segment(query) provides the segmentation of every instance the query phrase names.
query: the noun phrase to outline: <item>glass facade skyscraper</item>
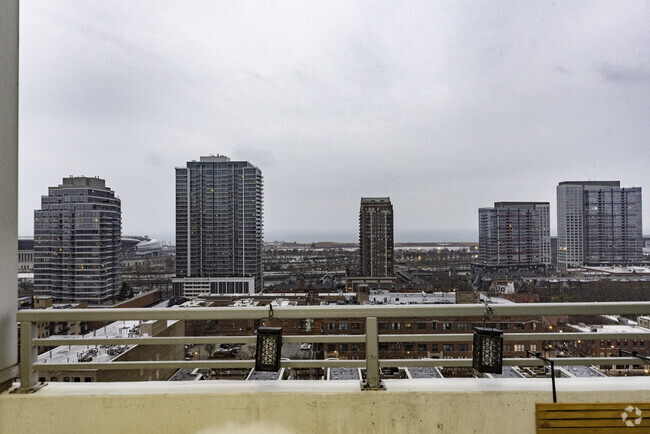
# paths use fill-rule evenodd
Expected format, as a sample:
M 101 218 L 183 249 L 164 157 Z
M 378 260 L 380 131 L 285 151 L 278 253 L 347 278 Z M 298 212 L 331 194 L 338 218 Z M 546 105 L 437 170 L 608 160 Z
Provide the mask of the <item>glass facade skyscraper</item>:
M 91 304 L 101 304 L 109 301 L 118 294 L 122 284 L 121 265 L 121 203 L 112 190 L 106 187 L 104 179 L 81 177 L 64 178 L 61 185 L 49 188 L 49 194 L 41 198 L 41 209 L 34 212 L 34 293 L 38 296 L 52 296 L 56 301 L 69 302 L 87 302 Z
M 191 161 L 183 168 L 176 168 L 176 277 L 185 279 L 226 278 L 254 278 L 254 292 L 262 290 L 263 197 L 263 178 L 260 170 L 247 161 L 231 161 L 227 156 L 202 156 L 199 161 Z M 252 293 L 247 280 L 238 279 L 213 281 L 209 289 L 209 293 Z
M 642 233 L 642 193 L 640 187 L 620 188 L 620 181 L 573 181 L 560 183 L 557 188 L 558 206 L 558 267 L 564 269 L 586 265 L 633 264 L 642 261 L 643 238 Z

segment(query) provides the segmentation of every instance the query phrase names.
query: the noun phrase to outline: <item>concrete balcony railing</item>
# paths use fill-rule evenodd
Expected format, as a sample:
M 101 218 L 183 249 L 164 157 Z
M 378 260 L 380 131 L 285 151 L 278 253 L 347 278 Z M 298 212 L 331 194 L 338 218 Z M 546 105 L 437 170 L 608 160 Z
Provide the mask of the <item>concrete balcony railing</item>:
M 255 343 L 255 336 L 188 336 L 111 338 L 103 337 L 52 337 L 39 340 L 35 335 L 37 322 L 76 321 L 255 319 L 268 316 L 267 308 L 222 308 L 29 310 L 18 312 L 21 334 L 20 391 L 33 393 L 0 393 L 0 431 L 10 425 L 10 432 L 79 432 L 91 429 L 96 432 L 130 431 L 193 432 L 249 431 L 308 432 L 535 432 L 535 403 L 552 401 L 551 378 L 471 378 L 380 380 L 380 369 L 384 367 L 471 367 L 471 359 L 379 359 L 378 343 L 402 341 L 418 342 L 471 341 L 473 334 L 380 334 L 377 325 L 379 318 L 427 318 L 482 317 L 486 311 L 483 305 L 410 305 L 401 306 L 274 307 L 274 317 L 281 319 L 330 318 L 365 318 L 365 334 L 335 335 L 283 336 L 284 343 L 323 343 L 338 342 L 365 343 L 366 360 L 283 360 L 282 367 L 304 368 L 352 367 L 366 369 L 365 387 L 360 387 L 359 380 L 319 381 L 243 381 L 70 383 L 51 383 L 39 389 L 37 373 L 52 370 L 138 370 L 180 368 L 253 368 L 254 360 L 152 360 L 97 363 L 43 363 L 37 361 L 37 347 L 57 345 L 165 345 L 239 343 Z M 650 377 L 607 378 L 557 378 L 558 402 L 621 402 L 621 412 L 631 403 L 650 401 Z M 636 303 L 491 304 L 495 317 L 624 314 L 644 315 L 650 313 L 650 302 Z M 505 333 L 504 342 L 592 339 L 620 339 L 622 334 L 595 332 L 591 333 Z M 637 357 L 552 358 L 560 365 L 641 365 L 649 363 Z M 506 358 L 504 366 L 541 366 L 545 362 L 538 359 Z M 625 338 L 650 340 L 650 332 L 624 333 Z

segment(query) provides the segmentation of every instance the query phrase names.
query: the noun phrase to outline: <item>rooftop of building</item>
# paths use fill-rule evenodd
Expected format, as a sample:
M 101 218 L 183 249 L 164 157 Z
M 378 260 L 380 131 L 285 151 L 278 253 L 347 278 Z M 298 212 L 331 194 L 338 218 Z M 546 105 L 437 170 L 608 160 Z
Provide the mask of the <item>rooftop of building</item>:
M 407 367 L 406 370 L 408 378 L 412 379 L 433 378 L 438 378 L 442 379 L 444 377 L 440 371 L 437 367 Z
M 572 365 L 571 366 L 565 365 L 561 365 L 555 367 L 563 373 L 565 377 L 572 377 L 570 378 L 579 377 L 583 378 L 598 377 L 605 377 L 605 375 L 596 369 L 592 367 L 588 366 Z
M 524 201 L 501 201 L 499 202 L 495 202 L 494 205 L 495 208 L 514 207 L 534 207 L 539 205 L 543 205 L 550 206 L 549 202 Z
M 390 204 L 390 198 L 388 197 L 362 197 L 361 200 L 361 204 Z
M 227 162 L 231 160 L 228 156 L 217 154 L 216 155 L 212 154 L 211 155 L 205 156 L 201 156 L 200 159 L 201 162 Z
M 328 368 L 327 373 L 327 380 L 334 380 L 338 381 L 343 380 L 361 380 L 360 368 Z
M 430 293 L 422 292 L 408 293 L 392 292 L 387 289 L 369 290 L 369 300 L 364 304 L 393 304 L 397 305 L 420 304 L 454 304 L 456 301 L 456 295 L 452 292 L 447 293 L 441 292 L 436 292 Z
M 622 265 L 620 266 L 588 266 L 584 267 L 584 269 L 602 273 L 611 274 L 650 274 L 650 266 L 632 266 Z
M 564 181 L 559 183 L 559 185 L 588 185 L 592 186 L 597 185 L 607 186 L 620 187 L 620 181 Z
M 88 187 L 95 188 L 106 189 L 105 180 L 98 177 L 72 176 L 65 178 L 63 178 L 63 183 L 58 186 L 59 188 L 68 187 Z
M 626 324 L 604 325 L 586 325 L 581 323 L 577 325 L 573 324 L 567 324 L 567 326 L 577 331 L 587 333 L 591 332 L 598 333 L 615 333 L 617 334 L 650 332 L 650 329 L 633 324 L 634 325 Z
M 63 345 L 57 347 L 38 356 L 38 362 L 47 363 L 94 363 L 109 362 L 135 346 L 133 345 L 117 345 L 99 346 L 77 345 Z M 101 337 L 112 338 L 131 337 L 140 333 L 139 329 L 141 321 L 116 321 L 85 335 L 86 338 Z M 53 339 L 75 339 L 79 336 L 69 335 L 59 335 L 50 337 Z

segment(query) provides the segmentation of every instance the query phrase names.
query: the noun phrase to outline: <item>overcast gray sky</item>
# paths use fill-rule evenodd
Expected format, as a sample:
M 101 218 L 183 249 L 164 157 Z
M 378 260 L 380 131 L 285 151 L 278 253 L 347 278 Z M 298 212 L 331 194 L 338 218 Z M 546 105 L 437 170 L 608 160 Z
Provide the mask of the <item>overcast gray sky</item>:
M 80 1 L 22 0 L 21 4 L 20 67 L 20 236 L 33 234 L 33 210 L 40 207 L 40 196 L 67 175 L 101 176 L 122 200 L 123 234 L 146 234 L 174 241 L 174 168 L 213 152 L 248 161 L 262 169 L 265 185 L 265 239 L 357 239 L 360 196 L 390 196 L 394 206 L 396 240 L 472 238 L 477 234 L 477 209 L 504 200 L 550 201 L 555 233 L 556 184 L 564 180 L 620 180 L 623 186 L 643 186 L 646 210 L 650 205 L 650 1 L 537 2 L 349 1 Z M 644 212 L 644 232 L 650 232 L 650 216 Z

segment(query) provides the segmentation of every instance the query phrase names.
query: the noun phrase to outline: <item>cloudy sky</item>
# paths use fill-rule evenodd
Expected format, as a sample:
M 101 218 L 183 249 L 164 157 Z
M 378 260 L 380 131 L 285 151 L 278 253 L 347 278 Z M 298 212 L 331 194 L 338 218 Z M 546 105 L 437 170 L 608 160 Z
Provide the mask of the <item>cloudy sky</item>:
M 623 186 L 644 187 L 645 233 L 650 231 L 650 4 L 642 1 L 533 2 L 353 1 L 83 1 L 22 0 L 21 4 L 20 101 L 20 236 L 33 234 L 33 210 L 40 207 L 40 196 L 67 175 L 101 176 L 122 200 L 123 234 L 146 234 L 174 241 L 174 168 L 203 155 L 219 153 L 251 162 L 263 171 L 265 186 L 265 240 L 335 239 L 353 241 L 357 238 L 360 196 L 390 196 L 394 206 L 396 241 L 471 239 L 477 236 L 477 208 L 504 200 L 549 201 L 555 219 L 555 186 L 562 180 L 620 180 Z

